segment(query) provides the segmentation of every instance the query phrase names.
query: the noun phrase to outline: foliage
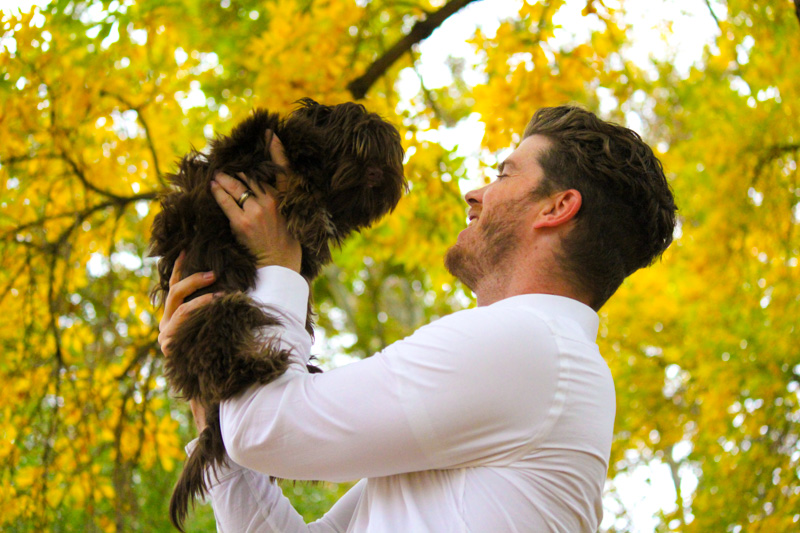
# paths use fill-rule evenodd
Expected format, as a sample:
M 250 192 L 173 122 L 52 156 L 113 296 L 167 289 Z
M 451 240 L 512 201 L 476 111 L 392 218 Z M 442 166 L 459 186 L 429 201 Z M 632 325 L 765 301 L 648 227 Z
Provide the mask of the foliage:
M 618 436 L 625 446 L 616 446 L 617 469 L 622 470 L 649 456 L 661 457 L 676 473 L 691 471 L 700 478 L 695 494 L 679 494 L 677 510 L 663 520 L 685 531 L 793 531 L 800 517 L 800 492 L 798 443 L 800 356 L 796 342 L 800 304 L 798 258 L 800 251 L 800 175 L 797 170 L 800 141 L 799 68 L 790 50 L 800 44 L 800 26 L 790 3 L 730 1 L 715 44 L 707 50 L 701 64 L 682 77 L 669 63 L 659 65 L 659 79 L 651 83 L 651 94 L 670 88 L 654 105 L 652 127 L 664 144 L 663 162 L 670 171 L 681 210 L 681 237 L 660 266 L 637 274 L 606 310 L 608 354 L 622 402 L 617 421 Z M 692 443 L 687 453 L 674 453 L 681 441 Z M 646 298 L 657 291 L 659 300 L 648 305 Z
M 458 183 L 466 178 L 463 159 L 429 139 L 431 130 L 457 126 L 473 112 L 485 125 L 483 161 L 494 164 L 497 152 L 516 142 L 534 108 L 574 101 L 621 122 L 636 117 L 647 140 L 658 147 L 680 206 L 681 232 L 661 263 L 635 274 L 601 312 L 600 344 L 616 379 L 618 411 L 610 480 L 656 459 L 668 464 L 675 478 L 676 503 L 660 517 L 660 531 L 792 531 L 800 518 L 798 430 L 800 371 L 797 342 L 800 200 L 797 165 L 800 148 L 800 67 L 794 56 L 800 45 L 800 27 L 791 1 L 709 2 L 719 24 L 719 36 L 689 72 L 679 71 L 669 59 L 642 66 L 630 60 L 631 43 L 623 5 L 599 0 L 586 1 L 582 14 L 595 30 L 565 42 L 557 16 L 575 2 L 522 2 L 519 13 L 492 33 L 477 31 L 472 41 L 483 82 L 467 83 L 462 59 L 451 60 L 452 87 L 422 88 L 410 101 L 402 101 L 396 85 L 402 70 L 416 68 L 416 48 L 394 61 L 367 93 L 364 104 L 398 124 L 404 139 L 411 192 L 380 225 L 347 242 L 313 289 L 328 348 L 363 358 L 433 319 L 471 304 L 471 295 L 444 271 L 440 258 L 464 222 Z M 347 87 L 442 2 L 255 0 L 88 1 L 55 0 L 28 13 L 4 12 L 0 53 L 0 302 L 7 316 L 0 324 L 0 495 L 3 531 L 168 531 L 165 506 L 192 433 L 188 409 L 168 395 L 156 339 L 159 312 L 148 299 L 155 273 L 145 245 L 160 190 L 177 157 L 229 128 L 257 105 L 285 111 L 303 95 L 331 104 L 351 98 Z M 284 485 L 284 489 L 307 520 L 321 515 L 349 485 Z M 201 507 L 189 527 L 212 529 L 213 515 Z M 696 490 L 680 481 L 697 476 Z M 611 530 L 625 530 L 624 520 L 616 520 Z

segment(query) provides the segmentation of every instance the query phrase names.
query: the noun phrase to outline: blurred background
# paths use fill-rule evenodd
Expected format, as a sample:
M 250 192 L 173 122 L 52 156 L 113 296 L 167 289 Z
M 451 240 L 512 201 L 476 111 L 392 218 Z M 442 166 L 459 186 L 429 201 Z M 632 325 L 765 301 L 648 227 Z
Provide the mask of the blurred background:
M 462 194 L 492 178 L 537 107 L 575 102 L 641 133 L 661 157 L 681 211 L 675 242 L 657 265 L 634 274 L 601 311 L 600 345 L 617 383 L 617 419 L 601 530 L 609 532 L 787 532 L 799 530 L 800 250 L 800 5 L 792 0 L 478 0 L 87 0 L 3 0 L 0 29 L 0 519 L 2 531 L 170 531 L 166 506 L 194 430 L 188 407 L 170 396 L 156 339 L 160 312 L 148 298 L 156 273 L 146 245 L 159 194 L 179 157 L 233 126 L 257 106 L 286 113 L 301 96 L 329 104 L 357 99 L 395 124 L 403 135 L 410 192 L 381 224 L 346 242 L 313 287 L 319 315 L 314 353 L 328 369 L 367 356 L 438 317 L 475 304 L 472 294 L 444 271 L 442 256 L 466 221 Z M 286 483 L 283 490 L 308 520 L 321 516 L 350 485 Z M 202 505 L 189 520 L 189 531 L 214 530 L 211 508 Z

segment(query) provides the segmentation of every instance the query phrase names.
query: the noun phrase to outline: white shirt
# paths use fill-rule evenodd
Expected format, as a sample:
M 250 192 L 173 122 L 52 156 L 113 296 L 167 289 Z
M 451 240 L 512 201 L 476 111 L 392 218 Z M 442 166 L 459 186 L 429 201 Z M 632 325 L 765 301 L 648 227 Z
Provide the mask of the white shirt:
M 599 320 L 595 312 L 583 304 L 558 295 L 530 294 L 512 297 L 487 306 L 458 312 L 434 322 L 367 359 L 321 374 L 309 374 L 304 370 L 312 342 L 304 329 L 308 288 L 301 276 L 280 267 L 261 268 L 254 298 L 285 319 L 279 342 L 296 353 L 289 371 L 274 383 L 255 387 L 221 405 L 221 431 L 232 465 L 221 472 L 210 492 L 220 532 L 512 532 L 596 532 L 602 517 L 602 494 L 610 453 L 615 410 L 613 379 L 595 343 Z M 312 479 L 339 482 L 364 478 L 320 520 L 307 526 L 276 485 L 269 483 L 269 475 L 295 480 Z

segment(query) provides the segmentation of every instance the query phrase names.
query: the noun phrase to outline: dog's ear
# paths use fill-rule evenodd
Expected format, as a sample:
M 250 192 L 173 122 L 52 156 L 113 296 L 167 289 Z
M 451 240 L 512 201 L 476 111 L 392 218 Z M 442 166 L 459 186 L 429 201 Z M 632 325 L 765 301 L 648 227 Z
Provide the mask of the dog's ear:
M 314 194 L 314 199 L 305 198 L 316 203 L 311 209 L 322 208 L 322 200 L 329 190 L 330 175 L 326 169 L 332 165 L 332 154 L 329 147 L 331 141 L 328 137 L 329 132 L 326 126 L 331 114 L 331 107 L 319 104 L 307 97 L 297 102 L 301 105 L 286 117 L 277 133 L 284 147 L 287 158 L 291 166 L 291 178 L 303 182 L 301 188 L 295 183 L 288 184 L 298 191 L 303 190 Z
M 234 127 L 230 134 L 226 136 L 221 136 L 212 141 L 209 153 L 209 162 L 213 171 L 221 170 L 234 177 L 239 172 L 243 172 L 253 179 L 253 169 L 270 160 L 269 149 L 265 135 L 267 129 L 276 130 L 281 122 L 278 115 L 263 109 L 255 109 L 249 117 Z
M 303 246 L 303 261 L 301 272 L 309 280 L 317 276 L 322 265 L 330 261 L 330 241 L 338 243 L 337 230 L 326 207 L 330 184 L 330 178 L 336 165 L 336 156 L 330 152 L 329 130 L 321 126 L 327 124 L 331 114 L 331 107 L 319 104 L 308 98 L 299 101 L 300 106 L 288 116 L 277 133 L 284 146 L 291 168 L 285 190 L 281 197 L 281 211 L 286 217 L 288 228 Z
M 312 279 L 317 276 L 322 265 L 331 260 L 330 243 L 339 244 L 338 231 L 331 218 L 330 214 L 326 209 L 322 198 L 312 190 L 308 190 L 305 183 L 297 181 L 289 184 L 281 204 L 281 210 L 286 216 L 288 230 L 301 244 L 303 248 L 303 259 L 301 267 L 302 274 L 308 279 Z

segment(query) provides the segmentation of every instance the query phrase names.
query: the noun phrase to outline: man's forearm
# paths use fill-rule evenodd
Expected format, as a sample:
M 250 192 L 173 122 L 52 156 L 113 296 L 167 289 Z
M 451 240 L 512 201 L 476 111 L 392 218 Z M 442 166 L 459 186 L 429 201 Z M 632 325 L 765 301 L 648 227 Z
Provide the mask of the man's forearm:
M 304 533 L 310 530 L 300 516 L 283 495 L 277 484 L 270 482 L 269 476 L 251 471 L 236 465 L 235 469 L 213 486 L 210 491 L 211 501 L 214 511 L 218 531 L 222 533 Z
M 219 531 L 228 533 L 251 532 L 283 532 L 288 533 L 314 531 L 337 531 L 326 527 L 324 520 L 310 530 L 301 517 L 282 494 L 280 487 L 270 481 L 268 474 L 261 474 L 244 468 L 228 458 L 228 465 L 218 470 L 219 478 L 208 472 L 209 484 L 209 493 Z M 259 285 L 250 295 L 258 301 L 268 301 L 273 309 L 268 309 L 281 317 L 282 327 L 272 329 L 268 334 L 275 335 L 280 347 L 291 352 L 292 367 L 289 372 L 305 372 L 305 364 L 309 356 L 311 340 L 304 328 L 306 303 L 308 298 L 308 286 L 302 278 L 289 275 L 280 267 L 269 267 L 258 270 Z M 189 453 L 193 447 L 194 442 L 186 448 Z M 260 285 L 262 294 L 257 294 Z
M 305 329 L 309 291 L 308 283 L 297 274 L 282 267 L 272 266 L 259 269 L 257 273 L 257 285 L 249 294 L 255 301 L 265 306 L 267 311 L 280 317 L 283 326 L 276 328 L 269 328 L 268 334 L 277 336 L 280 348 L 291 351 L 291 362 L 296 363 L 296 367 L 304 370 L 310 356 L 312 341 L 310 335 Z
M 269 476 L 246 469 L 234 463 L 221 474 L 219 481 L 213 479 L 210 495 L 219 533 L 344 533 L 351 520 L 366 482 L 362 481 L 345 494 L 323 518 L 311 524 L 306 524 L 300 514 L 294 509 L 277 484 L 269 480 Z

